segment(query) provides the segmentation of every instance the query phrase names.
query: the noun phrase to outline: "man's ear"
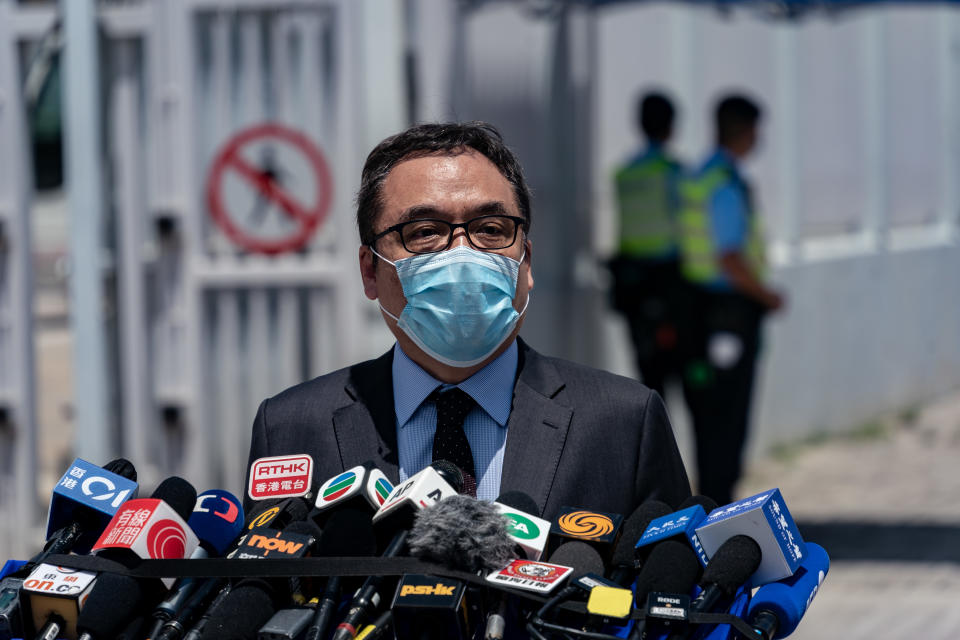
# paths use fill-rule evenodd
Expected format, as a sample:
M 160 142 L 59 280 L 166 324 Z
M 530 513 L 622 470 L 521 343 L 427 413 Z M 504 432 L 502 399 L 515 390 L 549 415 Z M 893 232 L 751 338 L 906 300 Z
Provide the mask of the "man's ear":
M 376 274 L 376 259 L 370 248 L 364 245 L 359 248 L 359 263 L 365 296 L 374 301 L 378 298 Z

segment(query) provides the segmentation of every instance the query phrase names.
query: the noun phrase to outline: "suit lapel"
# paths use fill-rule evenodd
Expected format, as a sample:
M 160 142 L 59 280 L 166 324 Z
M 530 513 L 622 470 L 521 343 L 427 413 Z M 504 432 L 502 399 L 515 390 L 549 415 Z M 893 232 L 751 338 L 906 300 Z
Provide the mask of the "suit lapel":
M 572 416 L 572 409 L 557 402 L 555 397 L 565 385 L 553 365 L 519 340 L 521 358 L 508 429 L 500 492 L 514 490 L 525 491 L 535 500 L 542 513 L 546 505 L 555 477 Z
M 334 411 L 333 416 L 333 425 L 342 464 L 345 469 L 372 459 L 378 468 L 393 482 L 398 482 L 398 460 L 392 380 L 392 349 L 378 359 L 358 364 L 350 368 L 350 377 L 345 389 L 352 402 Z

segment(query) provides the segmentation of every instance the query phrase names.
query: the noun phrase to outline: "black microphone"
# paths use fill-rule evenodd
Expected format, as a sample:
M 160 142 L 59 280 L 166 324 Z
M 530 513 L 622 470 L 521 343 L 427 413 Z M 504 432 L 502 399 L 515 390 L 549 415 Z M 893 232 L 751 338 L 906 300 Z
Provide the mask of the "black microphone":
M 596 548 L 591 545 L 581 541 L 571 541 L 561 544 L 550 557 L 549 562 L 553 564 L 572 567 L 570 583 L 544 604 L 541 608 L 533 617 L 527 628 L 531 635 L 539 636 L 536 627 L 544 625 L 548 615 L 560 604 L 577 596 L 587 596 L 595 583 L 590 576 L 602 576 L 604 572 L 603 560 Z
M 648 500 L 640 505 L 626 520 L 622 526 L 621 536 L 614 548 L 611 563 L 611 570 L 608 577 L 612 581 L 624 587 L 631 582 L 641 564 L 635 554 L 635 546 L 652 520 L 670 513 L 670 508 L 666 503 L 655 500 Z
M 224 598 L 211 605 L 208 616 L 199 635 L 200 639 L 231 638 L 236 640 L 257 638 L 257 632 L 289 598 L 292 591 L 298 590 L 298 579 L 257 579 L 242 579 Z M 260 558 L 301 558 L 308 554 L 321 535 L 320 530 L 312 520 L 306 519 L 292 522 L 282 531 L 267 535 L 272 530 L 259 528 L 247 534 L 246 548 L 252 550 L 247 554 L 238 557 Z
M 23 635 L 21 619 L 20 592 L 24 579 L 19 577 L 8 575 L 0 583 L 0 638 L 6 638 L 19 637 Z
M 222 556 L 241 532 L 244 524 L 244 514 L 241 502 L 237 497 L 226 491 L 214 489 L 200 494 L 188 521 L 190 527 L 199 539 L 199 545 L 190 558 L 202 558 Z M 182 633 L 182 623 L 176 619 L 195 591 L 205 586 L 205 581 L 197 578 L 185 578 L 177 581 L 169 595 L 154 608 L 146 635 L 147 640 L 158 638 L 166 624 L 173 621 L 173 626 L 179 626 Z
M 641 607 L 647 605 L 649 596 L 656 593 L 677 594 L 688 594 L 701 576 L 702 567 L 695 553 L 688 544 L 675 540 L 665 540 L 652 548 L 635 581 L 635 601 Z M 636 621 L 628 638 L 632 640 L 639 640 L 643 635 L 646 625 L 646 619 L 641 619 Z
M 186 481 L 178 477 L 169 477 L 159 485 L 150 499 L 129 501 L 113 518 L 94 548 L 101 557 L 120 562 L 150 558 L 181 558 L 192 553 L 199 542 L 186 523 L 196 502 L 197 496 L 195 489 Z M 171 579 L 140 580 L 124 575 L 106 573 L 99 576 L 79 614 L 76 625 L 80 640 L 107 640 L 120 634 L 130 621 L 141 613 L 140 608 L 147 602 L 155 602 L 163 591 L 174 583 Z M 126 530 L 134 520 L 145 520 L 136 535 L 125 537 Z M 118 606 L 117 599 L 122 592 L 123 606 Z
M 249 530 L 267 527 L 276 530 L 284 530 L 290 523 L 305 519 L 310 511 L 312 505 L 309 500 L 303 497 L 285 498 L 271 499 L 257 502 L 249 514 L 245 528 Z
M 458 494 L 462 487 L 462 473 L 448 461 L 436 461 L 395 488 L 383 505 L 373 517 L 373 523 L 381 532 L 392 533 L 392 538 L 381 556 L 386 557 L 401 556 L 406 548 L 408 535 L 416 513 L 432 505 Z M 378 605 L 384 581 L 384 576 L 369 576 L 350 604 L 347 614 L 333 634 L 333 640 L 352 640 L 356 637 L 360 624 L 369 618 Z
M 201 635 L 201 640 L 239 640 L 256 638 L 257 632 L 271 617 L 279 606 L 279 595 L 273 585 L 262 579 L 249 578 L 239 581 L 211 612 Z
M 749 579 L 760 565 L 762 555 L 758 544 L 747 535 L 736 535 L 724 542 L 713 555 L 705 570 L 700 585 L 703 590 L 690 605 L 690 613 L 710 612 L 724 601 L 733 597 L 739 587 Z M 691 636 L 696 628 L 689 624 L 686 628 L 671 635 L 669 640 L 685 640 Z
M 333 513 L 327 521 L 318 546 L 319 555 L 325 557 L 361 557 L 375 555 L 376 542 L 369 513 L 364 510 L 346 508 Z M 343 582 L 341 576 L 331 576 L 328 580 L 322 596 L 305 635 L 305 640 L 319 640 L 325 637 L 340 598 Z
M 298 558 L 306 555 L 321 535 L 315 524 L 308 519 L 310 502 L 303 497 L 274 499 L 258 502 L 247 519 L 244 534 L 239 537 L 225 555 L 231 559 L 252 559 L 282 557 Z M 208 627 L 216 611 L 218 616 L 224 615 L 220 609 L 235 606 L 235 598 L 248 598 L 250 594 L 231 597 L 232 587 L 228 582 L 205 607 L 206 599 L 194 600 L 174 626 L 173 620 L 164 626 L 161 635 L 157 640 L 178 640 L 181 636 L 186 640 L 198 640 L 208 633 Z M 205 589 L 207 598 L 223 582 L 216 579 L 210 579 Z M 183 630 L 194 618 L 198 618 L 188 632 L 183 636 Z M 274 582 L 268 583 L 272 590 L 283 590 Z M 294 586 L 288 580 L 288 592 Z M 274 528 L 282 525 L 282 531 Z M 271 593 L 271 598 L 280 596 Z M 264 621 L 272 615 L 272 610 Z

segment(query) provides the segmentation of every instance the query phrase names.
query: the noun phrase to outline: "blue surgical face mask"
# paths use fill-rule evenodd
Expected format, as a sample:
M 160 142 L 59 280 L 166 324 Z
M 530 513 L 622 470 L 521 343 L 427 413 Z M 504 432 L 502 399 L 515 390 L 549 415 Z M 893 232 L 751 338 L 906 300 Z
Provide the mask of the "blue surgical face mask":
M 462 245 L 446 251 L 412 256 L 392 262 L 374 251 L 380 258 L 395 266 L 407 303 L 398 318 L 380 305 L 382 311 L 397 321 L 398 326 L 421 349 L 435 360 L 454 367 L 469 367 L 482 362 L 495 352 L 513 332 L 529 301 L 519 313 L 512 307 L 521 263 L 501 254 L 478 251 Z

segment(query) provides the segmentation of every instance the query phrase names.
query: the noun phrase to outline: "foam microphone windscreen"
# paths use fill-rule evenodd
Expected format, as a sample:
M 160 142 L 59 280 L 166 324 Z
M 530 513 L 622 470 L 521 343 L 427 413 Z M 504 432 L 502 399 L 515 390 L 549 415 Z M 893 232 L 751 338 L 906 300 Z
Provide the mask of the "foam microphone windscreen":
M 283 529 L 284 533 L 290 533 L 309 536 L 313 537 L 315 541 L 321 539 L 322 531 L 316 523 L 309 519 L 307 520 L 300 520 L 292 522 Z
M 648 500 L 641 504 L 627 519 L 622 526 L 620 538 L 614 549 L 612 557 L 612 566 L 617 567 L 633 567 L 635 563 L 635 546 L 652 520 L 667 515 L 672 512 L 670 506 L 663 502 L 655 500 Z
M 335 511 L 326 522 L 317 547 L 319 555 L 325 557 L 360 557 L 373 556 L 376 552 L 376 540 L 369 511 L 360 509 L 344 508 Z
M 700 576 L 701 566 L 693 550 L 687 545 L 675 540 L 665 540 L 654 547 L 637 577 L 635 585 L 636 602 L 643 604 L 650 592 L 658 592 L 688 594 Z
M 141 583 L 132 577 L 113 573 L 101 573 L 97 579 L 96 586 L 90 593 L 78 615 L 77 626 L 78 633 L 86 633 L 96 640 L 103 640 L 115 638 L 120 634 L 130 621 L 130 617 L 141 604 L 144 596 Z
M 588 573 L 603 575 L 604 571 L 603 561 L 598 551 L 592 546 L 586 543 L 578 541 L 572 541 L 561 544 L 550 558 L 549 563 L 572 567 L 571 581 Z
M 201 636 L 201 640 L 252 640 L 256 638 L 259 630 L 273 615 L 277 608 L 271 588 L 265 581 L 257 579 L 246 579 L 238 583 L 217 607 L 212 611 Z
M 137 472 L 133 464 L 128 460 L 124 458 L 117 458 L 107 463 L 103 468 L 108 471 L 132 481 L 136 482 L 138 477 Z
M 729 539 L 720 546 L 714 554 L 704 571 L 702 584 L 715 584 L 728 597 L 733 595 L 736 591 L 758 568 L 763 555 L 756 541 L 745 535 L 738 535 Z
M 455 495 L 418 512 L 408 538 L 409 551 L 411 556 L 438 563 L 451 568 L 472 572 L 482 569 L 488 571 L 501 567 L 515 556 L 514 543 L 507 533 L 505 520 L 493 504 L 486 501 L 479 501 L 469 496 Z
M 189 519 L 197 499 L 197 493 L 195 489 L 188 481 L 176 476 L 171 476 L 162 481 L 152 494 L 151 498 L 163 500 L 185 521 Z
M 507 507 L 533 515 L 539 515 L 539 508 L 535 501 L 530 495 L 525 492 L 517 490 L 513 490 L 502 493 L 495 501 Z
M 716 501 L 707 496 L 701 495 L 692 495 L 682 502 L 676 510 L 679 511 L 699 504 L 704 509 L 704 513 L 708 514 L 719 506 Z

